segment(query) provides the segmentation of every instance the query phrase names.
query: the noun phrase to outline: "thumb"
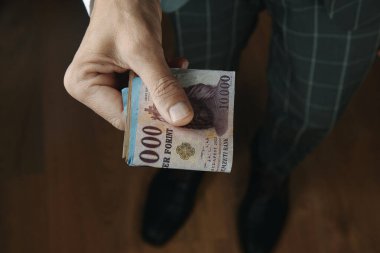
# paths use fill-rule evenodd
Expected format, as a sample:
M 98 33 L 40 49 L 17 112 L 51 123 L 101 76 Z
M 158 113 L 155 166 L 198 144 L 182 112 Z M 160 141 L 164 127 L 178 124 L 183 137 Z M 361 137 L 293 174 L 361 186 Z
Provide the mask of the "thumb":
M 182 126 L 188 124 L 192 120 L 194 113 L 186 94 L 177 79 L 172 75 L 163 55 L 159 56 L 156 55 L 152 57 L 143 57 L 148 61 L 143 61 L 134 66 L 134 70 L 140 77 L 149 90 L 152 100 L 161 116 L 169 123 L 175 126 Z

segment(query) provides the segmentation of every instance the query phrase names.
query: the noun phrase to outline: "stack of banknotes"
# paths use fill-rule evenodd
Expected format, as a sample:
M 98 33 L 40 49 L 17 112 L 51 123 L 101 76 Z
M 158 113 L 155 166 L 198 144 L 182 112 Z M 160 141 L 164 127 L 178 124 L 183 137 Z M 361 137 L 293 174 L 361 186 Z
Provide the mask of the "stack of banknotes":
M 122 93 L 126 123 L 123 147 L 123 157 L 129 166 L 145 166 L 203 171 L 226 172 L 231 172 L 233 156 L 233 123 L 235 80 L 235 73 L 226 71 L 182 69 L 172 69 L 172 73 L 182 85 L 194 109 L 194 119 L 188 125 L 181 127 L 176 127 L 169 124 L 161 117 L 152 101 L 147 88 L 139 77 L 131 73 L 128 88 L 123 89 Z

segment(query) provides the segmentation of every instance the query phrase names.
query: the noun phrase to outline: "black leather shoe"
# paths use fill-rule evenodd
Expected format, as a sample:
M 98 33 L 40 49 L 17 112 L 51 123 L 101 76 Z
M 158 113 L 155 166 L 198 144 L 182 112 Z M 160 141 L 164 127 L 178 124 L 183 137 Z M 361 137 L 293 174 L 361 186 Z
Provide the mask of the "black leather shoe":
M 246 195 L 239 210 L 238 225 L 238 230 L 242 248 L 244 253 L 270 253 L 275 246 L 280 236 L 287 217 L 288 209 L 288 180 L 275 175 L 265 174 L 256 172 L 252 175 L 250 184 Z
M 143 215 L 142 230 L 142 236 L 145 241 L 153 245 L 159 246 L 164 244 L 172 238 L 185 222 L 189 216 L 193 208 L 198 187 L 201 181 L 203 174 L 202 172 L 173 170 L 161 170 L 153 179 L 150 186 Z

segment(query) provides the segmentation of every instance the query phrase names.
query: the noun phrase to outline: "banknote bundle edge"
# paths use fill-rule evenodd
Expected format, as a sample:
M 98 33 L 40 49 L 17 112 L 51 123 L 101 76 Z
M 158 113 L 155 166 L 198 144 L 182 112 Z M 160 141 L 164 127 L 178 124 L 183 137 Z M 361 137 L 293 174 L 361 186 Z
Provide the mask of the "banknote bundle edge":
M 130 140 L 130 126 L 131 118 L 130 120 L 131 112 L 131 108 L 133 87 L 132 87 L 133 80 L 136 76 L 136 75 L 133 71 L 129 71 L 129 80 L 128 87 L 123 89 L 122 91 L 123 105 L 125 105 L 124 109 L 125 123 L 124 139 L 123 152 L 122 158 L 126 160 L 127 163 L 128 161 L 129 148 Z

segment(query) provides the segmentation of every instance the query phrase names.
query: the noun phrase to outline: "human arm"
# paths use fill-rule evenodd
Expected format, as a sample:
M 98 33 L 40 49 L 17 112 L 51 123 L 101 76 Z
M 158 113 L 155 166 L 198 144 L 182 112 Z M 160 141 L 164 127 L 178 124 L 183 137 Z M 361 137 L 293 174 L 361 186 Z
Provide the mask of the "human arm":
M 193 111 L 186 95 L 177 80 L 172 75 L 166 62 L 161 44 L 162 40 L 161 21 L 162 15 L 159 0 L 148 1 L 128 0 L 96 0 L 92 9 L 90 23 L 84 36 L 80 46 L 66 72 L 64 79 L 65 87 L 69 94 L 93 110 L 120 130 L 124 129 L 121 94 L 115 87 L 115 80 L 114 73 L 121 73 L 131 69 L 140 76 L 146 85 L 158 110 L 164 119 L 171 124 L 179 126 L 189 123 L 193 117 Z

